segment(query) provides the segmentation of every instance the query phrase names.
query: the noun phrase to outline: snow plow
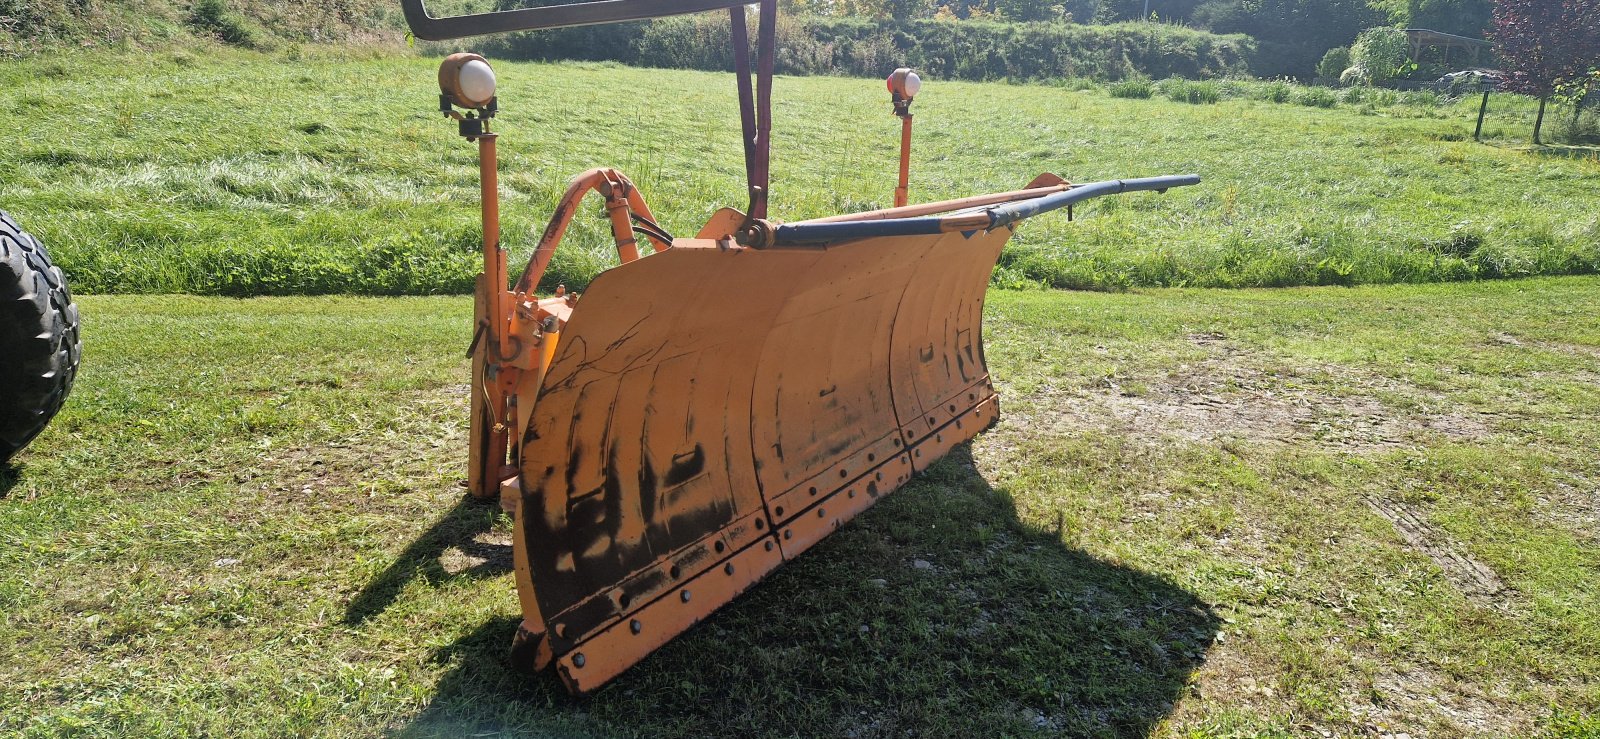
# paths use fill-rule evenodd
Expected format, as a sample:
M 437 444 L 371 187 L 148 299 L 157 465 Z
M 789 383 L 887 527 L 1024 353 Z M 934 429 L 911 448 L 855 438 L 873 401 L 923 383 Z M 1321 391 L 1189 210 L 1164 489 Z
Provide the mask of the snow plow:
M 901 161 L 893 208 L 792 223 L 767 218 L 775 0 L 760 3 L 753 65 L 745 6 L 725 0 L 610 0 L 434 19 L 418 0 L 402 0 L 412 33 L 427 40 L 718 10 L 729 12 L 747 176 L 746 208 L 722 208 L 693 238 L 674 236 L 661 227 L 632 181 L 613 169 L 593 169 L 573 179 L 520 278 L 511 285 L 499 237 L 494 72 L 480 55 L 453 53 L 440 68 L 440 108 L 480 150 L 485 270 L 477 282 L 468 485 L 474 496 L 496 500 L 515 513 L 515 572 L 524 619 L 512 646 L 513 661 L 532 670 L 554 666 L 568 690 L 582 694 L 602 686 L 814 544 L 998 419 L 997 400 L 984 359 L 980 319 L 991 271 L 1018 221 L 1095 197 L 1196 184 L 1199 177 L 1184 175 L 1075 184 L 1046 173 L 1017 191 L 907 206 L 912 101 L 921 89 L 916 73 L 901 68 L 889 77 L 890 99 L 902 121 Z M 534 293 L 581 200 L 591 191 L 601 197 L 620 260 L 578 294 L 558 287 L 541 298 Z

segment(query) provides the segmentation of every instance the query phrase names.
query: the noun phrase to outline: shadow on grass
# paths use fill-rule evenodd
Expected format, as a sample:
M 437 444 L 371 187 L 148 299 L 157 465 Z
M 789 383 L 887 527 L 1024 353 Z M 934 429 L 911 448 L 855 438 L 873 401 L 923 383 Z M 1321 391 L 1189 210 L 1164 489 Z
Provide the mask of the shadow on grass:
M 465 497 L 409 546 L 381 573 L 369 581 L 347 606 L 344 622 L 348 625 L 358 625 L 380 613 L 392 603 L 407 583 L 419 577 L 433 585 L 454 577 L 491 577 L 510 572 L 513 562 L 510 544 L 484 541 L 491 530 L 499 509 L 497 505 Z M 462 568 L 453 572 L 446 568 L 445 555 L 451 548 L 460 552 L 456 563 Z
M 433 655 L 444 673 L 429 704 L 401 736 L 448 736 L 502 732 L 590 736 L 843 736 L 854 737 L 1048 735 L 1145 736 L 1174 708 L 1217 633 L 1219 618 L 1198 597 L 1162 577 L 1103 560 L 1062 544 L 1059 532 L 1021 522 L 1009 492 L 989 486 L 962 447 L 854 521 L 587 699 L 568 698 L 552 674 L 526 675 L 512 670 L 505 657 L 519 619 L 493 618 Z
M 9 494 L 12 489 L 21 478 L 22 474 L 22 469 L 14 465 L 7 460 L 6 462 L 0 462 L 0 499 L 5 499 Z

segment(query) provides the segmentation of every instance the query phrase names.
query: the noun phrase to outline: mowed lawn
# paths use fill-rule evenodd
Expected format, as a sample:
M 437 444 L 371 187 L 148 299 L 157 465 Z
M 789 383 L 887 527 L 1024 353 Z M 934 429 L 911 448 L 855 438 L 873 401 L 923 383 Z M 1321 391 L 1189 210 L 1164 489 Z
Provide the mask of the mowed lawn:
M 1309 89 L 1275 83 L 1218 81 L 1216 104 L 1176 103 L 1160 90 L 1150 99 L 1116 99 L 1104 85 L 1078 80 L 1058 86 L 930 81 L 917 100 L 911 198 L 921 201 L 1014 190 L 1047 170 L 1077 182 L 1196 172 L 1206 183 L 1166 194 L 1101 199 L 1077 208 L 1078 222 L 1045 218 L 1023 230 L 1004 258 L 997 283 L 1115 290 L 1127 286 L 1262 286 L 1443 281 L 1600 271 L 1600 149 L 1526 147 L 1534 107 L 1524 97 L 1496 95 L 1485 132 L 1492 145 L 1470 141 L 1478 102 L 1363 88 L 1319 92 L 1334 108 L 1302 106 Z M 478 238 L 475 151 L 437 111 L 436 53 L 305 48 L 269 54 L 203 47 L 159 52 L 64 51 L 0 65 L 0 106 L 18 113 L 0 136 L 0 205 L 45 239 L 80 289 L 96 292 L 263 294 L 436 294 L 470 292 Z M 616 166 L 633 177 L 668 230 L 690 236 L 721 206 L 746 207 L 733 74 L 495 60 L 501 83 L 499 118 L 504 237 L 519 271 L 571 175 L 595 166 Z M 887 206 L 893 194 L 899 127 L 880 79 L 781 77 L 774 84 L 772 216 L 791 221 Z M 614 258 L 597 204 L 584 211 L 545 281 L 579 287 Z
M 1286 289 L 1277 291 L 993 292 L 987 313 L 988 357 L 1004 398 L 1001 423 L 589 699 L 567 698 L 553 677 L 511 673 L 504 658 L 518 619 L 506 517 L 463 498 L 468 298 L 219 298 L 138 295 L 84 297 L 86 362 L 69 406 L 0 482 L 0 734 L 122 736 L 445 735 L 639 736 L 1356 735 L 1591 735 L 1600 730 L 1600 316 L 1600 278 L 1556 278 L 1439 286 Z

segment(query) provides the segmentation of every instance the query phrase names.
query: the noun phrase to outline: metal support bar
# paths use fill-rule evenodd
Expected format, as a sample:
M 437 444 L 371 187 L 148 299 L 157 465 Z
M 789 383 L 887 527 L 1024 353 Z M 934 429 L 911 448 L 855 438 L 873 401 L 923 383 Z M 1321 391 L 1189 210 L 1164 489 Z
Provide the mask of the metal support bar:
M 894 207 L 905 207 L 908 202 L 908 194 L 913 115 L 909 111 L 902 116 L 902 126 L 898 182 L 894 194 Z
M 750 215 L 755 218 L 766 218 L 770 190 L 769 179 L 770 151 L 770 139 L 772 126 L 771 97 L 775 50 L 775 23 L 777 11 L 777 0 L 763 0 L 759 5 L 758 38 L 758 59 L 756 101 L 758 112 L 755 145 L 757 157 L 750 189 L 758 194 L 758 201 L 752 204 Z
M 1107 181 L 1075 186 L 1060 192 L 1018 202 L 1010 202 L 970 212 L 934 217 L 895 218 L 848 222 L 802 223 L 775 226 L 771 246 L 790 246 L 824 244 L 831 242 L 875 237 L 920 235 L 972 230 L 990 230 L 1096 197 L 1134 191 L 1164 191 L 1170 188 L 1199 184 L 1200 178 L 1196 174 Z
M 413 35 L 420 39 L 434 41 L 497 33 L 628 21 L 738 7 L 743 3 L 727 0 L 610 0 L 518 9 L 450 17 L 435 17 L 428 14 L 422 0 L 401 0 L 404 15 Z

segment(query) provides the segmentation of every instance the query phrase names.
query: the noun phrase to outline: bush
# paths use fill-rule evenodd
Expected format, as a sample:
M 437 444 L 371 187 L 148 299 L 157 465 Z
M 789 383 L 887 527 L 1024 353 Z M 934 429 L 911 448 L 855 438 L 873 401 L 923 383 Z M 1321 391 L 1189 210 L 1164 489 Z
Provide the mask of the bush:
M 1254 41 L 1243 35 L 1222 35 L 1166 24 L 1136 23 L 1085 25 L 1062 22 L 1001 23 L 988 21 L 882 20 L 839 18 L 779 17 L 775 69 L 782 74 L 818 75 L 823 74 L 878 77 L 897 66 L 912 66 L 932 79 L 1023 80 L 1078 78 L 1115 81 L 1143 77 L 1211 78 L 1248 75 L 1247 59 L 1254 53 Z M 631 23 L 516 34 L 489 41 L 491 53 L 502 58 L 611 60 L 637 66 L 721 70 L 731 69 L 727 16 L 720 14 L 698 14 Z
M 1252 97 L 1259 100 L 1276 103 L 1286 103 L 1291 99 L 1293 90 L 1290 85 L 1283 81 L 1275 81 L 1258 86 L 1254 89 Z
M 1560 116 L 1554 120 L 1553 132 L 1555 139 L 1574 145 L 1585 145 L 1600 144 L 1600 111 L 1593 109 L 1579 109 L 1574 116 Z
M 1328 50 L 1317 66 L 1316 72 L 1318 81 L 1325 83 L 1335 83 L 1339 81 L 1344 70 L 1351 66 L 1351 50 L 1347 47 L 1337 47 Z
M 1406 35 L 1401 29 L 1390 27 L 1380 27 L 1363 30 L 1350 50 L 1350 62 L 1353 68 L 1364 70 L 1367 83 L 1373 84 L 1392 79 L 1404 73 L 1409 57 L 1409 47 Z
M 1211 82 L 1199 82 L 1174 78 L 1166 80 L 1162 83 L 1164 94 L 1173 101 L 1195 104 L 1215 104 L 1221 99 L 1220 91 L 1216 84 Z
M 189 23 L 199 30 L 213 34 L 226 43 L 248 46 L 256 45 L 255 34 L 243 19 L 228 8 L 224 0 L 196 0 L 191 9 Z
M 1299 104 L 1310 107 L 1331 108 L 1337 106 L 1338 96 L 1334 91 L 1324 87 L 1309 87 L 1302 90 L 1295 96 L 1294 101 Z
M 1112 97 L 1134 99 L 1149 99 L 1153 93 L 1153 87 L 1150 82 L 1143 80 L 1127 80 L 1112 84 L 1108 88 L 1108 92 Z

